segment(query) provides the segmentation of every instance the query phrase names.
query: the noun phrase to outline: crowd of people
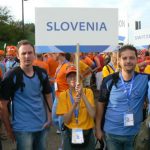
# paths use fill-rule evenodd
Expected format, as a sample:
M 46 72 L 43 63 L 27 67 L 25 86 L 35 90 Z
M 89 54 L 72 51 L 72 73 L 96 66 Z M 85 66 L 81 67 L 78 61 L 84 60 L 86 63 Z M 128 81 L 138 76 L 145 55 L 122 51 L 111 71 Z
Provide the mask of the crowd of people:
M 105 139 L 108 150 L 133 150 L 133 143 L 135 135 L 138 133 L 141 123 L 147 114 L 148 106 L 148 98 L 150 101 L 150 49 L 137 51 L 135 47 L 131 45 L 123 45 L 120 49 L 113 52 L 101 53 L 93 53 L 95 52 L 84 53 L 80 52 L 79 61 L 79 83 L 76 82 L 77 69 L 75 65 L 75 55 L 72 53 L 52 53 L 36 54 L 36 52 L 33 44 L 26 40 L 21 40 L 17 46 L 7 46 L 6 51 L 0 50 L 0 76 L 1 80 L 0 87 L 0 115 L 6 129 L 8 137 L 15 141 L 17 146 L 17 150 L 47 150 L 47 139 L 50 126 L 52 125 L 56 126 L 61 135 L 61 148 L 65 150 L 95 150 L 95 141 L 97 138 L 100 142 Z M 95 97 L 96 90 L 99 94 L 98 101 Z

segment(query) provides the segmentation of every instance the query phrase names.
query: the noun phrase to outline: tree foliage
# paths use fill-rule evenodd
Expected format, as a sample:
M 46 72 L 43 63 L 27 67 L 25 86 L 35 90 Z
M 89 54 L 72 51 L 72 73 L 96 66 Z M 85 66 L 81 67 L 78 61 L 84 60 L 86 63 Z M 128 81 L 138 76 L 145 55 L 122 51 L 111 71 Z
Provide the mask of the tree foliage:
M 14 18 L 10 15 L 10 11 L 6 8 L 8 7 L 0 7 L 0 22 L 6 23 L 6 24 L 10 23 L 13 19 Z
M 24 31 L 25 31 L 23 34 L 22 26 L 22 22 L 20 21 L 15 21 L 13 20 L 13 16 L 11 16 L 10 11 L 6 8 L 8 7 L 0 7 L 0 49 L 3 49 L 4 42 L 5 43 L 8 45 L 16 45 L 18 41 L 23 40 L 21 39 L 26 39 L 30 40 L 34 45 L 35 41 L 34 35 L 35 31 L 35 27 L 33 23 L 27 24 L 24 25 L 25 29 Z

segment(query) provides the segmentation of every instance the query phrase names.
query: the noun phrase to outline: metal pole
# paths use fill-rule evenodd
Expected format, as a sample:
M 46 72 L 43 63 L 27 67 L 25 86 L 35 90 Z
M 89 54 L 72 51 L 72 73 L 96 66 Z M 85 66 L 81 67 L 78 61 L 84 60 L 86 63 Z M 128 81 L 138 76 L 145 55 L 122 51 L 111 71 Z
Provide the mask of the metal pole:
M 22 0 L 22 24 L 23 36 L 24 34 L 24 0 Z

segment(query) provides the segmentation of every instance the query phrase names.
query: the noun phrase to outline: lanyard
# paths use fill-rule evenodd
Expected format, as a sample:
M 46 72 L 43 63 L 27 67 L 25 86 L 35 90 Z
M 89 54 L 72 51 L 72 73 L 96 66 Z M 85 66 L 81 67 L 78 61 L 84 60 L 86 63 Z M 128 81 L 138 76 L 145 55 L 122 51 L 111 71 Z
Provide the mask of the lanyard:
M 125 83 L 123 79 L 122 73 L 120 73 L 121 81 L 124 88 L 124 90 L 127 94 L 127 98 L 128 104 L 129 107 L 129 103 L 132 90 L 133 86 L 134 79 L 134 75 L 132 76 L 131 85 L 130 83 L 130 88 L 128 89 L 126 84 Z
M 55 74 L 55 78 L 56 78 L 58 74 L 60 71 L 60 70 L 64 64 L 68 62 L 66 59 L 56 71 Z
M 74 112 L 75 117 L 76 121 L 77 124 L 78 122 L 79 109 L 75 109 Z M 70 98 L 72 105 L 74 104 L 74 100 L 72 95 L 70 91 L 69 92 Z

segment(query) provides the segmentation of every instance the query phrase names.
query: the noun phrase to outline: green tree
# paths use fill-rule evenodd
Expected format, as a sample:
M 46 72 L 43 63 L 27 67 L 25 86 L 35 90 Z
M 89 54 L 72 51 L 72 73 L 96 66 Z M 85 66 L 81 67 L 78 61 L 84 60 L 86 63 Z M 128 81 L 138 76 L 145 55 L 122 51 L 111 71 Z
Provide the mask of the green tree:
M 32 42 L 34 45 L 35 43 L 35 25 L 32 23 L 27 23 L 29 24 L 25 24 L 25 38 Z
M 0 49 L 3 49 L 4 43 L 7 43 L 7 45 L 16 45 L 18 41 L 23 40 L 21 39 L 26 39 L 30 40 L 34 45 L 35 41 L 35 37 L 34 36 L 35 32 L 35 28 L 33 23 L 27 24 L 25 24 L 25 31 L 23 34 L 22 26 L 22 22 L 20 21 L 15 21 L 13 20 L 13 16 L 10 15 L 11 12 L 6 8 L 8 7 L 0 7 Z
M 0 22 L 2 22 L 8 24 L 13 20 L 13 18 L 10 14 L 10 11 L 6 8 L 8 7 L 1 7 L 0 5 Z

